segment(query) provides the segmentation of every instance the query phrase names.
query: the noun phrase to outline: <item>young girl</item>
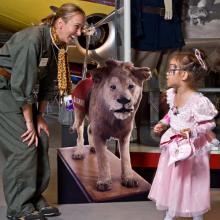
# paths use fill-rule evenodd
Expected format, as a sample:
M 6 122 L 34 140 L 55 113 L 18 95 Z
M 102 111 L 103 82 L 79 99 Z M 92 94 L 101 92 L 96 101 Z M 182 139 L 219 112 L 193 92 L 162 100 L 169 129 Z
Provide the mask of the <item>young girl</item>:
M 214 119 L 218 112 L 210 100 L 200 93 L 196 91 L 196 86 L 200 79 L 204 76 L 207 71 L 207 66 L 202 54 L 197 48 L 194 53 L 190 52 L 181 52 L 173 56 L 170 61 L 167 76 L 167 84 L 170 89 L 167 90 L 167 102 L 169 105 L 169 110 L 167 114 L 154 128 L 155 134 L 160 134 L 166 130 L 166 132 L 162 135 L 160 144 L 161 154 L 156 174 L 149 194 L 149 198 L 155 201 L 158 209 L 167 211 L 164 220 L 174 220 L 176 216 L 185 217 L 193 217 L 193 220 L 202 220 L 204 215 L 210 208 L 210 183 L 209 152 L 213 144 L 216 140 L 211 131 L 215 126 Z M 188 135 L 192 148 L 192 154 L 187 158 L 174 163 L 170 163 L 170 155 L 169 150 L 172 144 L 179 143 L 183 140 L 187 141 Z

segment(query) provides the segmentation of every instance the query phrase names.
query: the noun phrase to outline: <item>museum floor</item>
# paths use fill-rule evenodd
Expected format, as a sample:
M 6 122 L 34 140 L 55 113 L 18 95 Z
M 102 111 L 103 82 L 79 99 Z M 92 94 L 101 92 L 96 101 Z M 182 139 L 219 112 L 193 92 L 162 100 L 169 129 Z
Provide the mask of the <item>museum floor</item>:
M 62 215 L 58 217 L 51 218 L 51 220 L 117 220 L 126 220 L 130 219 L 141 220 L 162 220 L 164 213 L 156 210 L 153 202 L 149 201 L 143 201 L 139 202 L 131 202 L 109 203 L 94 203 L 80 204 L 58 205 L 62 213 Z M 52 171 L 52 175 L 49 187 L 45 193 L 45 196 L 50 203 L 57 205 L 57 151 L 56 149 L 60 147 L 61 143 L 61 129 L 56 116 L 52 114 L 48 114 L 46 118 L 49 124 L 50 130 L 50 149 L 49 151 L 51 167 Z M 215 220 L 219 219 L 220 213 L 220 189 L 211 189 L 212 208 L 205 216 L 205 220 Z M 4 199 L 1 179 L 0 181 L 0 220 L 6 220 L 5 214 L 6 212 L 6 207 Z M 2 175 L 2 168 L 4 164 L 4 160 L 0 152 L 0 178 Z M 189 218 L 178 218 L 178 220 L 191 219 Z

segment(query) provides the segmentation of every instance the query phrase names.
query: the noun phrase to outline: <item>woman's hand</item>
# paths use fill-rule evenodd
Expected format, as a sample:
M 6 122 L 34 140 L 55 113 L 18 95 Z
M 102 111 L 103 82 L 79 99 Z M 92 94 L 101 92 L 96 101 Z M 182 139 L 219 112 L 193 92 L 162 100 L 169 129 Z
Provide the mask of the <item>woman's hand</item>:
M 154 133 L 157 133 L 155 134 L 159 135 L 168 127 L 166 125 L 161 123 L 157 123 L 154 127 L 153 129 Z
M 27 131 L 21 135 L 22 141 L 24 142 L 28 142 L 28 147 L 32 145 L 34 142 L 36 147 L 38 146 L 38 139 L 36 131 L 34 127 L 33 121 L 27 121 L 26 123 Z
M 47 135 L 49 138 L 49 129 L 47 124 L 44 118 L 40 115 L 38 116 L 37 117 L 37 129 L 39 136 L 42 128 L 43 131 L 44 129 L 44 131 Z
M 189 137 L 191 133 L 191 129 L 190 128 L 187 128 L 180 130 L 180 133 L 182 137 L 186 139 L 187 137 L 188 139 L 188 135 Z

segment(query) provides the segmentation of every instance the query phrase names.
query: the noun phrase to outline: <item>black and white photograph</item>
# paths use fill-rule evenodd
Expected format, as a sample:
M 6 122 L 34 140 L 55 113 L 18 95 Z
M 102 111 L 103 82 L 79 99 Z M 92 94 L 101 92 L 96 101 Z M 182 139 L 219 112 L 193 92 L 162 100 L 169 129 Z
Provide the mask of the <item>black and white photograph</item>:
M 185 1 L 184 5 L 184 9 L 185 9 L 183 14 L 184 24 L 184 32 L 185 38 L 189 39 L 194 38 L 219 38 L 220 36 L 220 0 L 188 0 L 190 1 Z

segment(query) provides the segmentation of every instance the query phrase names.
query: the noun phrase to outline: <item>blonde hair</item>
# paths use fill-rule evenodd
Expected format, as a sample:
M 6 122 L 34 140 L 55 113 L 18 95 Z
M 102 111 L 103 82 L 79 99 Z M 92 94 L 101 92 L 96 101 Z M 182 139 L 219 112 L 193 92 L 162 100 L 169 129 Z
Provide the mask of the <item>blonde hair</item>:
M 63 22 L 68 22 L 74 13 L 78 13 L 82 15 L 82 16 L 86 16 L 84 11 L 78 6 L 72 3 L 65 3 L 58 8 L 54 6 L 52 6 L 50 7 L 53 12 L 53 13 L 46 17 L 41 20 L 42 23 L 45 24 L 52 26 L 54 26 L 55 22 L 58 18 L 61 18 L 65 21 Z
M 191 87 L 195 88 L 199 86 L 201 84 L 199 84 L 204 78 L 208 73 L 209 71 L 207 63 L 205 60 L 205 53 L 200 50 L 196 49 L 193 50 L 195 51 L 178 52 L 173 54 L 170 60 L 175 60 L 181 69 L 189 73 L 189 77 L 188 81 L 191 86 Z M 199 53 L 199 58 L 197 54 L 197 53 Z

